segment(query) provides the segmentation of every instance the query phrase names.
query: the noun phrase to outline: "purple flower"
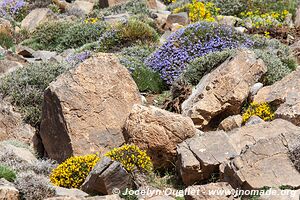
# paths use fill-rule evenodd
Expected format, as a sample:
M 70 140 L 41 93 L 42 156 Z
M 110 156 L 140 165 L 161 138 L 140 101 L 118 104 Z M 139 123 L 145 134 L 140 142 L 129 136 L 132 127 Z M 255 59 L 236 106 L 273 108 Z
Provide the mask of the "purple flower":
M 247 35 L 241 33 L 236 31 L 230 27 L 207 22 L 199 22 L 188 26 L 185 28 L 179 30 L 170 36 L 165 44 L 164 44 L 146 60 L 145 64 L 149 67 L 161 74 L 161 78 L 166 81 L 167 84 L 170 84 L 178 78 L 185 69 L 188 63 L 198 57 L 203 56 L 209 53 L 217 51 L 221 51 L 224 49 L 231 49 L 241 47 L 250 47 L 254 44 Z
M 0 3 L 0 17 L 13 17 L 13 18 L 17 15 L 18 15 L 21 10 L 26 6 L 26 2 L 23 0 L 2 0 Z
M 76 65 L 82 62 L 87 59 L 91 56 L 91 52 L 89 51 L 85 51 L 77 54 L 74 54 L 70 56 L 69 55 L 66 59 L 66 63 L 67 62 L 72 65 Z

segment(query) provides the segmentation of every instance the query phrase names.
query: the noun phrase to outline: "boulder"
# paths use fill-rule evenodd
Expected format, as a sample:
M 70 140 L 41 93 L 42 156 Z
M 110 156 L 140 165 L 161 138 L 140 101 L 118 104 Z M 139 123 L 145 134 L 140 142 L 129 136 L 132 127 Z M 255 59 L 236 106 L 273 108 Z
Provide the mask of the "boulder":
M 287 120 L 293 123 L 298 126 L 300 126 L 300 78 L 299 80 L 300 74 L 300 68 L 297 68 L 297 70 L 288 75 L 281 80 L 270 86 L 265 87 L 260 90 L 254 98 L 254 101 L 258 103 L 269 102 L 272 106 L 277 107 L 276 113 L 275 111 L 276 118 L 282 118 Z
M 77 0 L 69 6 L 66 7 L 67 10 L 75 9 L 76 10 L 80 10 L 84 15 L 88 15 L 89 14 L 93 11 L 94 5 L 94 3 L 86 1 L 81 0 Z
M 296 12 L 295 21 L 294 19 L 294 24 L 296 28 L 300 27 L 300 8 L 299 6 Z
M 0 18 L 0 33 L 3 33 L 10 36 L 12 35 L 14 31 L 13 28 L 12 23 L 11 25 L 10 21 L 6 20 L 7 19 Z
M 196 134 L 196 129 L 194 128 L 192 120 L 189 118 L 163 110 L 153 106 L 147 107 L 139 105 L 135 105 L 132 110 L 126 122 L 124 129 L 124 135 L 126 142 L 133 143 L 142 149 L 147 151 L 148 155 L 151 156 L 153 164 L 156 168 L 161 167 L 169 167 L 176 157 L 176 145 L 182 142 L 186 139 L 192 137 Z
M 122 133 L 122 129 L 133 105 L 142 103 L 136 84 L 125 67 L 121 65 L 115 55 L 100 53 L 82 63 L 77 67 L 62 75 L 54 82 L 52 82 L 45 92 L 42 113 L 42 118 L 40 130 L 40 136 L 45 149 L 45 153 L 51 158 L 61 162 L 73 155 L 84 155 L 97 152 L 103 152 L 111 148 L 120 146 L 125 142 Z
M 220 183 L 212 183 L 205 185 L 196 185 L 186 188 L 187 194 L 186 196 L 185 194 L 185 200 L 233 200 L 238 200 L 238 198 L 234 198 L 234 194 L 230 193 L 234 190 L 233 189 L 228 183 L 222 182 L 218 182 Z
M 228 135 L 223 131 L 218 131 L 214 132 L 207 132 L 200 136 L 196 136 L 187 140 L 182 143 L 178 145 L 177 150 L 178 157 L 179 173 L 185 185 L 192 185 L 202 181 L 207 180 L 211 177 L 213 173 L 217 173 L 219 170 L 219 165 L 224 162 L 237 155 L 238 155 L 234 147 L 230 144 Z
M 257 83 L 253 85 L 250 90 L 250 95 L 253 96 L 257 94 L 259 90 L 263 88 L 263 84 L 261 83 Z
M 112 7 L 113 6 L 125 3 L 129 0 L 99 0 L 99 4 L 100 8 Z
M 18 200 L 20 199 L 19 192 L 14 186 L 14 185 L 4 179 L 0 179 L 0 199 L 3 200 Z
M 249 126 L 257 124 L 265 122 L 264 121 L 264 120 L 257 116 L 251 116 L 245 124 L 245 126 Z
M 208 179 L 215 173 L 223 173 L 224 169 L 223 165 L 230 161 L 233 158 L 239 155 L 245 147 L 254 146 L 259 140 L 268 139 L 279 136 L 281 134 L 285 134 L 294 133 L 300 135 L 300 128 L 287 121 L 281 119 L 277 119 L 271 122 L 265 122 L 249 126 L 244 126 L 228 132 L 220 131 L 215 131 L 207 132 L 189 139 L 178 145 L 177 149 L 178 159 L 177 163 L 180 177 L 185 185 L 192 185 Z
M 172 14 L 168 15 L 166 23 L 165 29 L 169 29 L 171 28 L 173 24 L 178 24 L 184 26 L 188 25 L 189 23 L 189 17 L 187 13 L 186 12 L 182 12 L 180 13 Z
M 18 69 L 23 67 L 24 66 L 20 63 L 15 61 L 11 61 L 6 59 L 2 60 L 0 60 L 0 78 Z
M 96 165 L 90 173 L 81 187 L 83 191 L 93 195 L 97 194 L 108 195 L 114 194 L 117 188 L 119 190 L 117 191 L 122 191 L 127 188 L 131 188 L 133 185 L 133 180 L 131 176 L 122 166 L 119 162 L 112 161 L 110 158 L 104 157 L 96 164 Z
M 297 59 L 297 63 L 300 64 L 300 40 L 296 42 L 291 45 L 290 48 L 293 54 Z
M 210 130 L 216 128 L 222 120 L 231 115 L 239 114 L 242 105 L 247 98 L 252 85 L 256 83 L 267 71 L 267 69 L 262 60 L 257 58 L 254 52 L 247 50 L 240 50 L 234 58 L 230 58 L 209 74 L 203 77 L 190 97 L 182 104 L 183 114 L 185 116 L 191 117 L 196 127 L 205 130 Z
M 229 137 L 230 142 L 234 147 L 239 154 L 246 146 L 251 146 L 255 144 L 258 140 L 264 139 L 268 139 L 274 137 L 275 137 L 281 134 L 296 133 L 300 135 L 300 128 L 285 120 L 279 119 L 277 119 L 271 122 L 265 122 L 249 126 L 244 126 L 227 133 Z
M 266 190 L 264 194 L 259 197 L 259 200 L 299 200 L 300 194 L 300 190 L 292 190 L 288 189 L 284 190 L 276 189 L 270 188 L 272 189 Z
M 239 22 L 243 21 L 239 18 L 234 16 L 217 16 L 217 21 L 219 24 L 235 27 Z
M 37 26 L 38 26 L 42 23 L 46 21 L 51 13 L 51 10 L 47 8 L 38 8 L 34 10 L 33 10 L 22 20 L 21 24 L 21 28 L 25 29 L 30 32 L 33 32 Z
M 34 53 L 32 54 L 34 58 L 35 61 L 41 61 L 46 62 L 56 57 L 57 56 L 57 52 L 53 52 L 41 50 L 39 51 L 32 52 Z
M 121 13 L 123 14 L 118 14 L 114 15 L 104 16 L 104 21 L 109 22 L 107 23 L 113 24 L 124 21 L 128 20 L 130 17 L 131 16 L 127 13 Z
M 238 128 L 242 126 L 242 122 L 243 120 L 241 115 L 233 115 L 235 116 L 231 116 L 225 119 L 220 123 L 219 128 L 220 129 L 226 131 L 230 131 L 236 128 Z
M 58 197 L 67 197 L 65 196 L 72 197 L 85 197 L 89 196 L 88 194 L 78 189 L 73 188 L 71 189 L 55 186 L 54 185 L 55 192 L 55 196 Z
M 31 144 L 32 143 L 32 139 L 34 135 L 35 131 L 35 129 L 29 125 L 23 122 L 21 114 L 18 113 L 14 111 L 14 109 L 12 105 L 4 101 L 0 101 L 0 141 L 9 140 L 18 140 L 23 142 L 27 144 Z
M 226 166 L 224 170 L 224 181 L 228 182 L 235 188 L 239 188 L 249 190 L 256 189 L 260 189 L 267 186 L 270 187 L 278 187 L 283 185 L 287 185 L 298 189 L 300 185 L 300 173 L 297 171 L 289 157 L 289 151 L 296 146 L 300 146 L 300 136 L 299 132 L 290 131 L 283 133 L 278 132 L 276 136 L 263 139 L 257 139 L 254 144 L 245 148 L 240 155 L 231 160 Z M 260 131 L 259 129 L 255 131 Z
M 2 142 L 0 145 L 1 150 L 0 155 L 5 157 L 6 155 L 11 154 L 18 160 L 28 164 L 29 163 L 33 163 L 37 162 L 37 159 L 33 153 L 30 149 L 23 147 L 19 147 L 9 143 L 10 142 Z

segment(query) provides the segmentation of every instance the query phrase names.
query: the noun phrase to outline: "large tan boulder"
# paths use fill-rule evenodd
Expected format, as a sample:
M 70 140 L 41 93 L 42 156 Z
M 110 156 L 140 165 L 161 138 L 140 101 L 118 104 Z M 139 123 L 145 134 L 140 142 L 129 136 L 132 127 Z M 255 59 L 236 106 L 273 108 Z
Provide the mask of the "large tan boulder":
M 19 200 L 20 198 L 19 192 L 12 183 L 11 183 L 4 179 L 0 179 L 0 199 L 3 200 Z
M 73 155 L 82 155 L 90 153 L 101 152 L 105 151 L 113 147 L 117 147 L 124 143 L 124 139 L 122 133 L 122 128 L 134 104 L 141 104 L 141 99 L 137 87 L 126 68 L 120 64 L 116 56 L 112 54 L 107 54 L 99 53 L 68 72 L 60 76 L 56 81 L 51 83 L 44 95 L 44 102 L 42 112 L 42 118 L 40 130 L 40 136 L 47 155 L 51 158 L 60 161 L 60 162 Z
M 241 154 L 230 161 L 224 169 L 224 181 L 229 182 L 234 188 L 249 189 L 260 189 L 264 187 L 279 187 L 285 185 L 295 188 L 299 188 L 300 184 L 300 173 L 296 169 L 289 157 L 290 150 L 300 145 L 300 136 L 299 132 L 290 131 L 287 133 L 281 133 L 274 137 L 258 140 L 253 144 L 244 149 Z
M 99 4 L 100 8 L 112 7 L 113 6 L 122 4 L 128 2 L 128 0 L 99 0 Z
M 22 20 L 21 24 L 21 28 L 26 29 L 26 30 L 31 32 L 35 30 L 36 27 L 47 20 L 51 14 L 51 10 L 47 8 L 38 8 L 34 10 L 33 10 Z
M 206 130 L 217 128 L 221 120 L 231 115 L 239 114 L 241 106 L 248 96 L 252 85 L 256 83 L 267 71 L 267 68 L 261 59 L 257 59 L 254 52 L 247 50 L 240 50 L 235 57 L 229 59 L 212 72 L 204 77 L 202 79 L 190 97 L 182 104 L 183 114 L 185 116 L 191 117 L 197 127 Z
M 196 133 L 196 129 L 194 128 L 192 120 L 189 118 L 160 109 L 152 106 L 148 107 L 143 106 L 139 105 L 135 105 L 132 110 L 126 122 L 124 130 L 124 135 L 126 142 L 135 144 L 142 149 L 147 151 L 148 155 L 150 155 L 152 159 L 153 163 L 155 167 L 167 167 L 171 165 L 174 161 L 176 157 L 176 145 L 191 137 L 193 137 Z
M 31 144 L 32 143 L 32 139 L 34 135 L 35 131 L 35 129 L 29 125 L 23 122 L 21 114 L 18 113 L 14 111 L 14 109 L 12 105 L 4 101 L 0 101 L 0 141 L 9 140 L 18 140 L 23 142 L 27 144 Z
M 282 118 L 287 120 L 293 123 L 298 126 L 300 126 L 300 70 L 299 66 L 298 69 L 287 76 L 281 80 L 270 86 L 262 88 L 254 98 L 254 101 L 260 103 L 267 102 L 277 108 L 275 113 L 277 118 Z

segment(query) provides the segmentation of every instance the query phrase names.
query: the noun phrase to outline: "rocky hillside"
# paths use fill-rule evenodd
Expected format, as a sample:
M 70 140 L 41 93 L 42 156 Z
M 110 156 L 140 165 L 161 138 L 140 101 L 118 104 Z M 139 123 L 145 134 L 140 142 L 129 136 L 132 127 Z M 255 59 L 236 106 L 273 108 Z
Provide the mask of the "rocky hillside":
M 0 200 L 203 200 L 299 200 L 300 196 L 300 3 L 296 0 L 70 0 L 0 0 Z

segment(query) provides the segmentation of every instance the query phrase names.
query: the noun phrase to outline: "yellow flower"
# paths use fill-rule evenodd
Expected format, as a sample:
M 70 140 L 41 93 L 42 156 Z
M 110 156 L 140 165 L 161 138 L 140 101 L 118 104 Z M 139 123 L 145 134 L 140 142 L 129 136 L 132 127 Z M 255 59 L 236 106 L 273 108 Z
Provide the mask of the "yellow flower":
M 138 170 L 144 172 L 148 172 L 152 171 L 153 167 L 150 157 L 147 155 L 145 151 L 140 150 L 137 146 L 133 145 L 125 145 L 119 148 L 116 148 L 105 154 L 105 156 L 109 157 L 113 160 L 120 162 L 125 169 L 129 172 L 133 172 L 134 170 Z
M 274 119 L 275 115 L 272 109 L 269 105 L 268 103 L 263 103 L 259 104 L 254 102 L 252 103 L 251 103 L 249 107 L 243 115 L 243 123 L 247 122 L 248 121 L 250 117 L 254 116 L 258 116 L 259 117 L 265 121 L 270 121 Z
M 56 168 L 53 170 L 50 176 L 50 180 L 54 185 L 69 188 L 80 188 L 80 187 L 92 169 L 100 159 L 96 154 L 91 154 L 93 155 L 79 156 L 75 156 L 68 159 L 62 163 Z

